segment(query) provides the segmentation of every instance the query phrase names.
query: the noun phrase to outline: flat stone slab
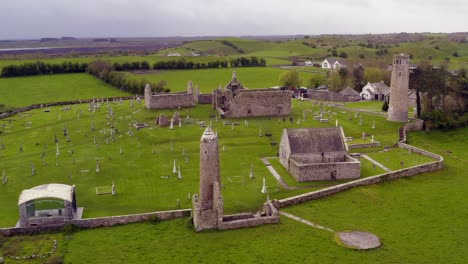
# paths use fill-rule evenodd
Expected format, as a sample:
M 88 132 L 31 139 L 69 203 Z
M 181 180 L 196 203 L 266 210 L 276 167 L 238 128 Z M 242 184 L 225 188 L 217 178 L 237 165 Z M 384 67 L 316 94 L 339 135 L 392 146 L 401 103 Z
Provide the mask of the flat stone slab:
M 336 236 L 340 245 L 354 249 L 365 250 L 378 248 L 382 245 L 380 239 L 375 235 L 371 233 L 360 231 L 345 231 L 336 233 Z

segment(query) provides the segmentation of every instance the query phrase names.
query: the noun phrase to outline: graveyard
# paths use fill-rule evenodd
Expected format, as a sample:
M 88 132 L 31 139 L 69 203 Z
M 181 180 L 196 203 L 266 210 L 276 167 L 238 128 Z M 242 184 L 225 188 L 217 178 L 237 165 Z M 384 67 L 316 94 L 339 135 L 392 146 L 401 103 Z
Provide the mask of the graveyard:
M 390 147 L 397 142 L 399 123 L 386 122 L 384 117 L 337 108 L 330 103 L 294 100 L 292 104 L 292 119 L 270 117 L 221 119 L 210 105 L 198 105 L 193 108 L 180 109 L 181 122 L 169 127 L 156 126 L 155 117 L 162 113 L 170 116 L 179 109 L 147 110 L 142 101 L 134 100 L 101 101 L 97 100 L 100 108 L 93 107 L 88 103 L 38 109 L 24 112 L 1 121 L 0 150 L 1 170 L 9 181 L 0 188 L 0 201 L 4 216 L 0 221 L 2 227 L 14 226 L 18 218 L 17 198 L 22 190 L 46 183 L 75 184 L 79 207 L 85 207 L 83 218 L 148 212 L 190 207 L 189 195 L 197 192 L 199 172 L 198 155 L 198 140 L 205 127 L 209 125 L 219 134 L 223 193 L 226 200 L 225 210 L 232 213 L 257 210 L 267 198 L 260 191 L 265 177 L 271 199 L 279 199 L 337 184 L 344 181 L 329 182 L 298 183 L 280 167 L 277 157 L 282 128 L 317 127 L 342 126 L 346 136 L 358 142 L 370 142 L 372 136 L 381 143 L 381 147 L 372 149 L 362 149 L 366 152 L 375 152 L 379 162 L 394 170 L 428 162 L 426 157 L 416 154 L 400 153 L 393 149 L 383 152 L 384 146 Z M 272 176 L 261 161 L 262 157 L 268 157 L 289 185 L 305 187 L 286 190 Z M 362 159 L 363 163 L 362 178 L 382 173 L 381 169 Z M 114 182 L 117 195 L 99 194 L 99 190 L 109 190 Z M 328 122 L 321 122 L 313 118 L 321 109 Z M 135 123 L 144 123 L 149 126 L 139 129 L 135 128 Z M 400 163 L 400 154 L 404 156 L 405 162 Z M 252 169 L 255 177 L 249 177 Z

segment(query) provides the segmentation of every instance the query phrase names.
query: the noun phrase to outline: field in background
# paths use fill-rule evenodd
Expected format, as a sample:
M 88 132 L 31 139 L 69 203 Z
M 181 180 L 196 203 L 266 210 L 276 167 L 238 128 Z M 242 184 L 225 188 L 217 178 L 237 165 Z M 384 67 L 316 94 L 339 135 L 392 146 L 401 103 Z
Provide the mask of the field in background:
M 250 67 L 246 68 L 207 69 L 193 70 L 171 70 L 151 71 L 153 72 L 143 74 L 127 73 L 130 78 L 144 79 L 154 83 L 164 80 L 168 83 L 166 88 L 170 88 L 172 92 L 177 92 L 186 91 L 188 81 L 191 80 L 195 85 L 199 85 L 201 93 L 210 93 L 220 85 L 223 87 L 232 79 L 232 71 L 236 71 L 239 81 L 246 87 L 251 89 L 256 88 L 268 88 L 274 86 L 280 86 L 279 77 L 285 70 L 267 67 L 259 67 L 257 68 Z M 299 74 L 304 83 L 307 83 L 311 77 L 321 76 L 321 74 L 316 73 L 300 72 Z
M 79 74 L 62 74 L 42 76 L 19 77 L 9 78 L 0 78 L 0 104 L 12 107 L 21 107 L 36 104 L 72 100 L 87 99 L 116 96 L 127 96 L 130 94 L 117 89 L 86 73 Z

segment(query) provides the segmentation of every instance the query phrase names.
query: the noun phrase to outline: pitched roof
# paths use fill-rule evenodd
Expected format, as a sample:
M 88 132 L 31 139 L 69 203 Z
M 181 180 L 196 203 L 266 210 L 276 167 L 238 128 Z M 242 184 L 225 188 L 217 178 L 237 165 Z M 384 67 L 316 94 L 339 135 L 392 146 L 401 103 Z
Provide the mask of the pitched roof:
M 332 65 L 336 63 L 337 62 L 338 62 L 342 65 L 346 65 L 346 62 L 344 60 L 336 58 L 327 58 L 324 60 L 326 60 Z
M 73 191 L 75 187 L 73 186 L 62 184 L 46 184 L 38 186 L 29 189 L 23 190 L 18 201 L 18 206 L 26 202 L 38 199 L 47 198 L 54 198 L 70 202 L 72 202 L 73 196 Z
M 289 142 L 290 149 L 292 154 L 318 153 L 325 152 L 333 152 L 346 151 L 346 150 L 341 134 L 341 127 L 329 127 L 327 128 L 308 128 L 290 129 L 286 129 L 285 132 L 287 135 Z
M 346 87 L 346 88 L 339 92 L 339 94 L 344 95 L 355 95 L 359 96 L 359 92 L 358 92 L 353 89 L 349 87 Z

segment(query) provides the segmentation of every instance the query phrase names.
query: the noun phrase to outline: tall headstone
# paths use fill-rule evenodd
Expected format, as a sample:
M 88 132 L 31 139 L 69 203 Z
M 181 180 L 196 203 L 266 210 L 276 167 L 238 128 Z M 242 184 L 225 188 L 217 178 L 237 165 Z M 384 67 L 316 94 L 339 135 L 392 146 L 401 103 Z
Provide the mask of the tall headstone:
M 393 64 L 391 78 L 390 94 L 389 103 L 388 116 L 387 120 L 391 121 L 402 122 L 408 122 L 408 105 L 409 73 L 410 59 L 409 55 L 405 54 L 398 54 L 393 56 Z
M 193 221 L 196 231 L 201 231 L 207 229 L 214 229 L 218 228 L 223 215 L 223 202 L 221 194 L 221 190 L 219 152 L 218 139 L 216 133 L 210 129 L 212 128 L 208 126 L 200 140 L 200 188 L 199 195 L 193 195 L 193 208 L 192 212 L 193 216 Z

